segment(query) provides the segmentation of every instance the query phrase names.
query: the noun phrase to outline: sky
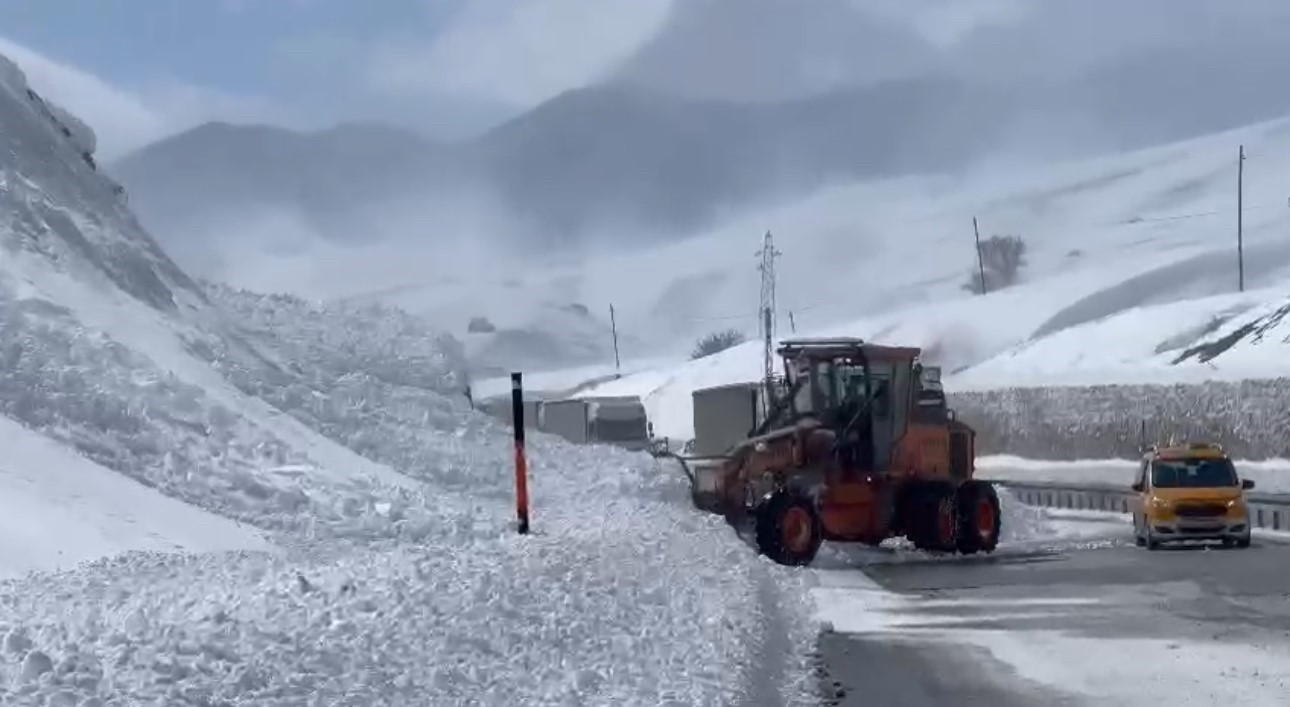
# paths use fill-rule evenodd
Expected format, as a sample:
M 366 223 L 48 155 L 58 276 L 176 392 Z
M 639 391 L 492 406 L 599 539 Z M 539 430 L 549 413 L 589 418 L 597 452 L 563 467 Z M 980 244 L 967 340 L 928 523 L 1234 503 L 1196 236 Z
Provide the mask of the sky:
M 19 63 L 35 88 L 84 118 L 99 134 L 100 154 L 109 159 L 208 120 L 269 122 L 297 127 L 319 127 L 339 120 L 389 119 L 444 139 L 458 138 L 504 119 L 562 91 L 592 82 L 659 30 L 673 0 L 223 0 L 130 0 L 126 2 L 86 2 L 82 0 L 5 0 L 0 5 L 0 52 Z
M 584 86 L 613 73 L 660 32 L 677 6 L 727 3 L 727 9 L 757 6 L 748 0 L 145 0 L 0 0 L 0 52 L 19 62 L 38 91 L 85 119 L 99 134 L 99 157 L 110 160 L 154 141 L 211 120 L 270 123 L 299 128 L 325 127 L 340 121 L 381 119 L 442 139 L 457 139 L 478 133 L 564 91 Z M 974 61 L 991 74 L 1059 65 L 1063 53 L 1084 60 L 1119 45 L 1140 43 L 1152 33 L 1162 41 L 1177 41 L 1210 26 L 1223 13 L 1253 17 L 1275 12 L 1284 27 L 1290 7 L 1284 0 L 1247 0 L 1230 4 L 1204 0 L 868 0 L 830 0 L 905 24 L 942 51 L 977 35 Z M 991 30 L 1026 25 L 998 43 L 989 36 Z M 742 30 L 727 40 L 744 45 L 749 39 Z M 1046 15 L 1046 24 L 1027 26 L 1028 17 Z M 682 57 L 678 71 L 693 71 L 690 57 Z M 792 6 L 792 0 L 758 0 L 763 4 Z

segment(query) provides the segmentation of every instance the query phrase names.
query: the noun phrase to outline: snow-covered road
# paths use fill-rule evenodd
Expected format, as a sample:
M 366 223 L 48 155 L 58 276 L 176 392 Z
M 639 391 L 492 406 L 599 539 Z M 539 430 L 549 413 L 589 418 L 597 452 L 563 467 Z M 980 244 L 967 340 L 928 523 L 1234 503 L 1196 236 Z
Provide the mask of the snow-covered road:
M 914 551 L 858 551 L 836 557 L 832 565 L 816 570 L 818 584 L 812 591 L 820 618 L 832 626 L 820 642 L 827 671 L 823 686 L 835 705 L 883 704 L 898 707 L 940 704 L 1059 705 L 1282 705 L 1290 682 L 1290 611 L 1282 599 L 1290 589 L 1290 577 L 1281 570 L 1290 559 L 1290 545 L 1262 538 L 1249 550 L 1181 549 L 1151 554 L 1133 546 L 1127 521 L 1113 516 L 1013 508 L 1013 520 L 1030 519 L 1022 526 L 1031 538 L 1014 537 L 989 558 L 930 558 Z

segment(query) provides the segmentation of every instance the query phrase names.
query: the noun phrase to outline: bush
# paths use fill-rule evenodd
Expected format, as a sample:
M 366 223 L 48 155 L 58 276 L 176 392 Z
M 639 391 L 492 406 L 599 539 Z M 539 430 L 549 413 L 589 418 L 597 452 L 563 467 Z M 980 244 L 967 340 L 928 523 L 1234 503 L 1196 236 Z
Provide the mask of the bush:
M 691 354 L 691 359 L 695 360 L 715 354 L 743 343 L 747 340 L 741 331 L 734 329 L 710 333 L 697 341 Z
M 467 328 L 467 333 L 493 333 L 497 331 L 496 327 L 487 317 L 477 316 L 471 319 Z
M 1003 236 L 995 235 L 980 243 L 980 263 L 973 267 L 962 288 L 976 294 L 983 294 L 982 285 L 982 269 L 984 273 L 985 292 L 992 292 L 1014 285 L 1019 281 L 1020 271 L 1026 264 L 1025 258 L 1026 244 L 1019 236 Z

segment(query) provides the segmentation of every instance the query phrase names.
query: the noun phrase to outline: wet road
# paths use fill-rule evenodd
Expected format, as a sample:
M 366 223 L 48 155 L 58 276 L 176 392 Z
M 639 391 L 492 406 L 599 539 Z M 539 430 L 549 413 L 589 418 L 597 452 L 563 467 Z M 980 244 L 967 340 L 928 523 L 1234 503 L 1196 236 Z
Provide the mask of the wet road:
M 1180 547 L 1151 552 L 1133 545 L 1127 524 L 1091 523 L 1078 540 L 1017 543 L 984 557 L 930 558 L 910 551 L 868 550 L 833 555 L 818 562 L 816 600 L 834 629 L 820 638 L 822 704 L 921 707 L 933 705 L 1088 705 L 1187 704 L 1285 704 L 1290 690 L 1290 545 L 1257 539 L 1249 549 Z

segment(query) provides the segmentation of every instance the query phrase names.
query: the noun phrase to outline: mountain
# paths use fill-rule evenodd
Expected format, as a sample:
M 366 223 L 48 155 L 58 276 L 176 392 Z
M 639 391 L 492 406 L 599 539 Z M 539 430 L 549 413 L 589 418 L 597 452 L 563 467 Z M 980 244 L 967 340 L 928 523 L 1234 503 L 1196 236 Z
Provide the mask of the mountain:
M 149 228 L 160 235 L 179 260 L 190 268 L 227 255 L 226 240 L 239 238 L 238 228 L 252 222 L 287 223 L 306 236 L 288 231 L 269 236 L 260 229 L 252 237 L 268 240 L 267 246 L 292 247 L 302 239 L 319 233 L 338 243 L 371 242 L 373 209 L 379 209 L 389 194 L 399 192 L 409 184 L 434 185 L 439 161 L 449 157 L 449 152 L 411 132 L 377 124 L 353 123 L 310 134 L 268 126 L 210 123 L 166 139 L 114 162 L 109 169 L 128 187 L 131 205 Z
M 525 258 L 555 251 L 636 249 L 690 235 L 750 209 L 803 196 L 827 184 L 928 172 L 952 172 L 1003 157 L 1016 164 L 1080 157 L 1193 137 L 1290 112 L 1290 98 L 1262 88 L 1275 83 L 1287 54 L 1275 24 L 1188 4 L 1165 23 L 1187 34 L 1151 33 L 1151 14 L 1123 7 L 1104 47 L 1093 41 L 1105 28 L 1089 20 L 1086 7 L 1064 1 L 1030 9 L 1014 24 L 986 27 L 949 46 L 933 45 L 909 28 L 836 0 L 802 9 L 779 0 L 757 0 L 753 11 L 726 0 L 681 3 L 664 30 L 601 83 L 561 94 L 471 140 L 433 143 L 412 132 L 368 122 L 310 134 L 258 126 L 207 125 L 159 143 L 109 165 L 144 221 L 183 264 L 206 276 L 224 277 L 264 249 L 308 262 L 324 256 L 311 250 L 321 242 L 342 257 L 356 246 L 416 244 L 450 251 L 465 235 Z
M 1290 14 L 1263 0 L 1252 0 L 1259 12 L 1237 13 L 1195 0 L 1148 0 L 1099 14 L 1072 0 L 1039 4 L 986 21 L 966 14 L 934 17 L 935 33 L 891 18 L 935 7 L 827 0 L 803 9 L 783 0 L 681 2 L 665 28 L 599 84 L 566 92 L 470 140 L 436 144 L 408 131 L 367 123 L 309 135 L 253 126 L 206 126 L 109 165 L 151 230 L 186 269 L 249 289 L 287 290 L 313 298 L 348 297 L 396 304 L 433 319 L 464 341 L 481 370 L 600 364 L 612 358 L 605 312 L 611 302 L 618 306 L 622 351 L 645 356 L 688 345 L 722 321 L 741 321 L 758 284 L 734 249 L 722 251 L 735 265 L 717 268 L 709 256 L 692 262 L 685 242 L 715 232 L 752 239 L 770 228 L 781 238 L 802 238 L 811 256 L 830 267 L 842 251 L 868 248 L 877 229 L 921 232 L 905 221 L 873 222 L 879 204 L 868 202 L 844 221 L 788 217 L 804 204 L 827 204 L 840 189 L 883 201 L 901 178 L 934 185 L 1185 139 L 1290 113 L 1290 97 L 1270 90 L 1287 55 L 1281 36 Z M 587 270 L 607 256 L 626 264 L 615 279 Z M 490 320 L 498 332 L 469 332 L 474 317 Z M 588 308 L 587 320 L 564 316 L 574 305 Z M 621 274 L 647 266 L 652 278 Z
M 867 10 L 863 4 L 844 0 L 818 0 L 806 4 L 792 0 L 689 0 L 677 3 L 661 31 L 614 71 L 613 80 L 643 86 L 660 92 L 692 99 L 734 102 L 779 102 L 805 98 L 838 89 L 934 75 L 941 58 L 936 48 L 907 24 L 897 23 Z
M 492 131 L 472 147 L 491 187 L 503 201 L 531 215 L 556 233 L 577 234 L 591 228 L 594 243 L 617 231 L 629 237 L 651 232 L 681 234 L 709 223 L 718 216 L 760 201 L 781 199 L 807 193 L 826 183 L 962 166 L 998 137 L 1000 124 L 990 104 L 959 83 L 932 79 L 894 81 L 830 92 L 784 102 L 750 103 L 686 99 L 626 84 L 613 84 L 569 92 Z M 628 239 L 610 236 L 618 244 Z
M 952 80 L 898 80 L 775 103 L 746 103 L 686 99 L 623 83 L 570 91 L 472 141 L 450 145 L 433 145 L 409 133 L 373 126 L 306 134 L 259 126 L 207 125 L 168 139 L 110 165 L 146 224 L 179 253 L 215 246 L 252 220 L 286 212 L 325 240 L 347 245 L 390 238 L 424 240 L 434 224 L 469 201 L 498 205 L 483 219 L 461 221 L 459 227 L 502 237 L 523 250 L 584 245 L 620 247 L 641 239 L 653 242 L 697 228 L 752 201 L 799 194 L 827 181 L 959 166 L 999 135 L 992 105 Z M 510 217 L 505 225 L 495 224 L 497 210 Z M 201 266 L 199 258 L 180 259 Z

